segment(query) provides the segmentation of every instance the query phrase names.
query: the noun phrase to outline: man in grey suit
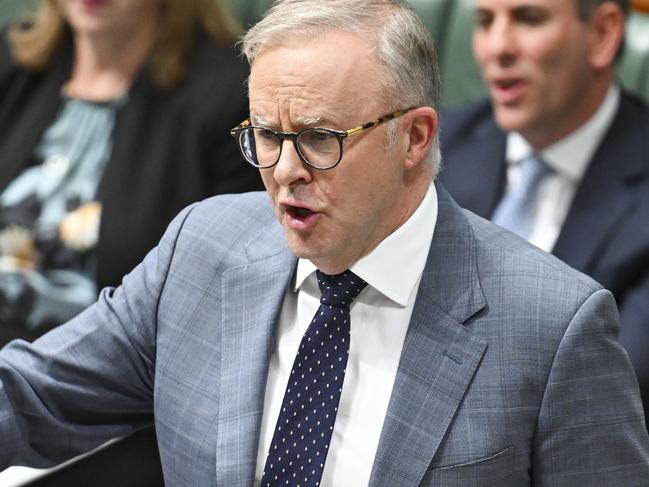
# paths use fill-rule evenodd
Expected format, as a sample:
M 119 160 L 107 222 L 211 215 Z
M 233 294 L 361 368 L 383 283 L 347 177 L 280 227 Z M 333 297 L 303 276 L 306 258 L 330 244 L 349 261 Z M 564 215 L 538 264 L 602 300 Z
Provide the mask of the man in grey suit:
M 438 77 L 432 43 L 424 26 L 404 3 L 397 0 L 283 0 L 245 36 L 244 50 L 251 64 L 250 118 L 232 131 L 247 162 L 259 168 L 269 193 L 221 196 L 194 205 L 177 216 L 160 243 L 117 289 L 104 289 L 96 306 L 31 345 L 17 341 L 0 351 L 0 465 L 52 463 L 154 421 L 167 486 L 397 486 L 646 485 L 649 474 L 649 445 L 637 384 L 624 350 L 616 343 L 617 315 L 613 297 L 596 283 L 511 234 L 459 208 L 441 187 L 433 183 L 439 165 L 437 107 Z M 330 304 L 330 299 L 351 283 L 351 296 Z

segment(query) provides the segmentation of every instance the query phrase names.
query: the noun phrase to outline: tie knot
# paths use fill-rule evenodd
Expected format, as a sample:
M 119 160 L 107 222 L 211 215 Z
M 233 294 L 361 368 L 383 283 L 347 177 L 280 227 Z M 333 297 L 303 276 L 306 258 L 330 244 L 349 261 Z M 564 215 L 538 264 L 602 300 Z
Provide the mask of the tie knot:
M 537 186 L 542 178 L 547 174 L 552 171 L 546 162 L 538 155 L 533 155 L 524 159 L 520 162 L 521 172 L 521 184 L 528 189 Z
M 316 272 L 319 286 L 321 293 L 321 303 L 339 307 L 344 306 L 349 306 L 351 303 L 365 287 L 367 283 L 352 272 L 348 270 L 336 275 L 329 275 L 319 271 Z

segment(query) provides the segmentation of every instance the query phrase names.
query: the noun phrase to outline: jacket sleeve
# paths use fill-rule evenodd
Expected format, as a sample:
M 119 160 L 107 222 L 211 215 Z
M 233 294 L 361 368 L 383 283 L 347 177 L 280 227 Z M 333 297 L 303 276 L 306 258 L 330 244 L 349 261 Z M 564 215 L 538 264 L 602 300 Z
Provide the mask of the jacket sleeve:
M 97 302 L 77 317 L 31 344 L 16 340 L 0 351 L 0 470 L 12 465 L 50 466 L 88 450 L 114 437 L 123 435 L 152 422 L 154 370 L 156 357 L 156 318 L 158 303 L 174 253 L 176 241 L 185 220 L 191 211 L 191 207 L 182 212 L 172 223 L 159 244 L 134 271 L 125 277 L 120 288 L 104 288 Z
M 637 382 L 625 352 L 616 340 L 617 330 L 617 311 L 613 297 L 608 291 L 598 290 L 589 296 L 574 316 L 559 345 L 550 373 L 537 423 L 532 460 L 533 485 L 542 486 L 645 486 L 649 477 L 649 442 Z

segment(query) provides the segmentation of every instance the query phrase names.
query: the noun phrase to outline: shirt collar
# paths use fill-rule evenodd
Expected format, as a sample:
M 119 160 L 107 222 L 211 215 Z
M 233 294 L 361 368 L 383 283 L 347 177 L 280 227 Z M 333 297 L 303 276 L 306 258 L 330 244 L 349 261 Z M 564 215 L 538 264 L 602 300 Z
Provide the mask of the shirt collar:
M 567 136 L 555 143 L 540 152 L 541 157 L 554 171 L 575 182 L 580 181 L 585 173 L 593 156 L 614 118 L 618 108 L 620 99 L 620 88 L 616 85 L 611 85 L 604 100 L 598 109 L 587 122 Z M 526 140 L 517 132 L 508 133 L 506 159 L 508 164 L 513 165 L 530 156 L 535 151 Z
M 437 192 L 434 184 L 431 184 L 424 198 L 418 208 L 403 225 L 382 241 L 376 248 L 353 264 L 350 270 L 367 282 L 370 286 L 401 306 L 407 306 L 411 295 L 415 292 L 426 263 L 436 223 L 438 210 Z M 294 292 L 298 290 L 306 279 L 317 270 L 316 266 L 308 260 L 299 258 L 295 276 Z

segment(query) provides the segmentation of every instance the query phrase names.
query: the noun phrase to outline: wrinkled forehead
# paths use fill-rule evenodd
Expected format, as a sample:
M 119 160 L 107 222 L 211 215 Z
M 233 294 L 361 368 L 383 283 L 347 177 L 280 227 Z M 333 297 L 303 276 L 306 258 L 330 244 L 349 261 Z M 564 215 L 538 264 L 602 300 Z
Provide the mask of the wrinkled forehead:
M 378 66 L 378 60 L 375 55 L 375 47 L 370 39 L 362 34 L 358 33 L 336 30 L 328 30 L 320 32 L 315 31 L 273 39 L 259 48 L 251 68 L 251 74 L 260 71 L 260 65 L 267 69 L 268 58 L 273 60 L 278 74 L 294 67 L 304 74 L 311 74 L 320 73 L 327 75 L 337 74 L 351 76 L 357 75 L 360 70 L 368 70 L 375 71 Z
M 298 36 L 267 45 L 260 49 L 251 68 L 249 90 L 251 115 L 266 119 L 278 118 L 283 110 L 293 118 L 317 117 L 328 119 L 332 112 L 339 113 L 364 112 L 368 104 L 380 97 L 381 89 L 381 72 L 373 48 L 368 41 L 357 34 L 335 31 L 313 37 Z

